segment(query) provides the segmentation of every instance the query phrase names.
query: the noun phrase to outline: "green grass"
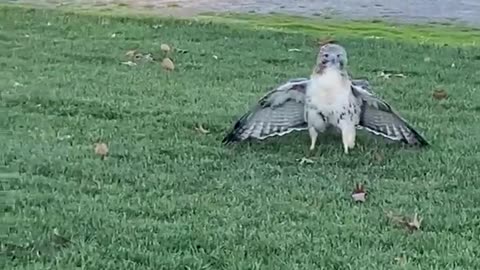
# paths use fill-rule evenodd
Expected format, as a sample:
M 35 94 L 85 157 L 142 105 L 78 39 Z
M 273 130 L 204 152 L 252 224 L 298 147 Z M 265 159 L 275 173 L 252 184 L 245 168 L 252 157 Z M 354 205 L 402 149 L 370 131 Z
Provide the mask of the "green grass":
M 70 14 L 2 7 L 0 11 L 0 129 L 0 153 L 2 201 L 0 269 L 253 269 L 479 269 L 480 221 L 479 143 L 480 97 L 480 49 L 441 47 L 405 42 L 344 37 L 339 40 L 349 51 L 351 73 L 357 78 L 368 78 L 377 93 L 388 101 L 430 141 L 432 146 L 424 150 L 410 149 L 363 134 L 358 138 L 358 147 L 348 155 L 343 154 L 341 140 L 335 136 L 321 136 L 313 165 L 299 165 L 296 160 L 303 156 L 309 145 L 308 135 L 298 134 L 258 143 L 248 143 L 226 148 L 219 142 L 233 122 L 270 88 L 290 78 L 309 75 L 317 49 L 311 35 L 241 29 L 224 25 L 153 19 L 139 20 Z M 159 56 L 162 42 L 188 51 L 172 54 L 177 69 L 167 76 L 157 61 L 132 67 L 120 64 L 126 51 L 136 48 Z M 411 216 L 416 211 L 424 220 L 421 231 L 411 233 L 390 223 L 383 211 L 390 211 Z M 366 203 L 356 206 L 349 197 L 356 181 L 365 183 L 370 193 Z M 103 161 L 93 154 L 93 144 L 100 140 L 109 144 L 110 157 Z M 382 70 L 403 73 L 409 77 L 386 80 L 376 76 Z M 442 101 L 433 100 L 431 93 L 437 86 L 445 89 L 450 97 Z M 211 131 L 208 135 L 199 133 L 194 128 L 198 122 Z M 55 229 L 71 242 L 64 244 L 52 233 Z M 404 256 L 406 265 L 399 264 L 395 258 Z M 288 52 L 288 48 L 299 48 L 302 52 Z

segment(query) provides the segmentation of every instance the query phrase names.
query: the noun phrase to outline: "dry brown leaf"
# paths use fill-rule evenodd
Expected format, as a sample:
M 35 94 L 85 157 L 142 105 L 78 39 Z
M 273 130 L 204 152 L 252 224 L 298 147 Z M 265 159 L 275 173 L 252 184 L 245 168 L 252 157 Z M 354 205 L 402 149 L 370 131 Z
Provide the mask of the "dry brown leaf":
M 127 62 L 122 62 L 122 64 L 130 66 L 136 66 L 136 63 L 131 61 L 125 61 Z
M 419 230 L 421 226 L 422 218 L 419 218 L 417 213 L 414 214 L 414 216 L 410 221 L 407 217 L 395 215 L 390 211 L 386 213 L 385 213 L 389 219 L 393 222 L 406 228 L 410 230 L 411 231 Z
M 326 37 L 319 39 L 318 44 L 319 46 L 323 46 L 327 44 L 337 43 L 336 42 L 336 40 L 331 37 Z
M 105 159 L 108 154 L 108 150 L 109 152 L 107 145 L 104 143 L 96 143 L 95 146 L 95 154 L 100 156 L 103 159 Z
M 204 134 L 208 134 L 209 132 L 210 131 L 204 128 L 203 127 L 200 123 L 199 125 L 196 125 L 198 126 L 194 128 L 199 132 Z
M 161 44 L 161 45 L 160 47 L 163 52 L 170 52 L 171 49 L 169 45 L 167 44 Z
M 292 48 L 287 50 L 289 51 L 287 52 L 301 52 L 301 50 L 296 48 Z
M 365 202 L 367 193 L 362 184 L 357 184 L 354 190 L 351 195 L 354 201 L 357 202 Z
M 416 213 L 415 212 L 413 219 L 409 222 L 407 224 L 409 229 L 412 230 L 419 230 L 421 225 L 422 219 L 423 218 L 418 218 L 418 214 Z
M 162 67 L 168 71 L 173 71 L 175 67 L 173 61 L 168 58 L 164 58 L 161 64 Z
M 137 55 L 137 50 L 130 50 L 126 52 L 125 55 L 129 58 L 133 58 L 136 53 Z
M 374 152 L 374 157 L 377 162 L 383 162 L 384 158 L 385 159 L 383 155 L 384 154 L 382 154 L 378 152 Z
M 405 266 L 406 262 L 407 264 L 407 259 L 403 256 L 398 256 L 400 257 L 395 257 L 394 260 L 399 264 L 402 266 Z
M 55 245 L 64 247 L 68 246 L 71 242 L 70 240 L 65 237 L 61 235 L 60 234 L 57 228 L 54 228 L 52 238 L 52 240 Z
M 439 100 L 446 99 L 448 96 L 447 92 L 445 90 L 441 89 L 438 89 L 434 90 L 434 91 L 432 95 L 434 99 Z
M 307 164 L 313 164 L 314 162 L 313 160 L 305 157 L 302 157 L 302 158 L 298 160 L 300 165 Z

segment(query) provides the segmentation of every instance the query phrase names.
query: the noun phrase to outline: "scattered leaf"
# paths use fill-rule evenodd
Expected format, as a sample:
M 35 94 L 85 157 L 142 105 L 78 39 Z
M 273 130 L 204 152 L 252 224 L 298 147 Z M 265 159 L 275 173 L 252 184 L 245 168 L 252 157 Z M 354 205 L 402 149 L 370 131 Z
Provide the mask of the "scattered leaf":
M 95 146 L 95 154 L 100 156 L 102 158 L 100 159 L 105 159 L 108 154 L 108 150 L 109 152 L 107 145 L 104 143 L 96 143 Z
M 218 60 L 218 56 L 217 55 L 213 55 L 213 58 L 216 60 Z
M 161 64 L 162 67 L 168 71 L 173 71 L 175 66 L 174 65 L 173 61 L 168 58 L 164 58 Z
M 300 165 L 307 164 L 313 164 L 314 162 L 313 160 L 305 157 L 302 157 L 302 158 L 298 160 Z
M 51 26 L 52 25 L 51 22 L 47 22 L 47 26 Z
M 287 50 L 289 51 L 287 52 L 301 52 L 301 50 L 296 48 L 292 48 Z
M 366 190 L 365 190 L 363 185 L 361 184 L 356 184 L 356 186 L 354 190 L 351 195 L 355 203 L 356 202 L 365 202 L 366 198 Z
M 423 218 L 418 218 L 418 214 L 416 213 L 415 212 L 413 219 L 407 224 L 409 229 L 412 230 L 419 230 L 421 225 L 422 219 Z
M 27 38 L 29 38 L 31 36 L 27 34 L 23 35 Z
M 379 77 L 386 79 L 390 79 L 392 76 L 395 77 L 402 78 L 406 78 L 406 75 L 405 75 L 401 73 L 390 73 L 382 71 L 381 71 L 378 76 Z
M 125 61 L 127 62 L 122 62 L 122 64 L 130 66 L 134 66 L 138 65 L 134 62 L 130 61 Z
M 448 96 L 447 92 L 445 90 L 441 89 L 438 89 L 434 90 L 432 95 L 434 99 L 439 100 L 446 99 Z
M 154 60 L 151 53 L 149 53 L 145 55 L 144 54 L 143 58 L 145 61 L 150 62 Z
M 452 63 L 451 66 L 453 68 L 455 68 L 455 63 Z
M 323 46 L 327 44 L 337 43 L 336 42 L 336 40 L 331 37 L 326 37 L 319 39 L 318 44 L 319 46 Z
M 53 243 L 58 246 L 64 247 L 68 246 L 71 242 L 70 240 L 63 236 L 59 234 L 58 229 L 56 228 L 54 228 L 52 238 Z
M 133 58 L 136 53 L 137 55 L 137 50 L 130 50 L 126 52 L 125 55 L 130 58 Z
M 183 54 L 188 53 L 188 51 L 184 49 L 176 48 L 175 47 L 175 51 L 178 53 L 182 53 Z
M 115 38 L 117 34 L 116 33 L 112 33 L 114 34 L 111 34 L 111 38 Z
M 202 124 L 198 124 L 197 127 L 194 128 L 199 132 L 204 134 L 208 134 L 209 132 L 209 130 L 208 130 L 204 128 L 203 128 Z
M 376 161 L 380 163 L 381 161 L 382 163 L 384 159 L 385 159 L 383 155 L 384 154 L 382 154 L 378 152 L 374 152 L 374 154 L 373 154 Z
M 155 24 L 157 25 L 152 25 L 152 28 L 157 29 L 163 27 L 163 25 L 161 24 Z
M 370 36 L 366 36 L 365 39 L 378 39 L 376 40 L 381 39 L 384 37 L 374 36 L 376 35 L 372 35 Z
M 169 45 L 167 44 L 161 44 L 161 45 L 160 47 L 163 52 L 170 52 L 171 49 Z
M 431 58 L 429 57 L 425 57 L 424 60 L 424 62 L 430 62 L 431 60 Z
M 403 256 L 398 256 L 400 257 L 395 257 L 394 260 L 399 264 L 402 266 L 405 266 L 407 262 L 407 259 Z
M 393 222 L 406 228 L 410 231 L 412 231 L 419 230 L 421 226 L 422 218 L 418 218 L 418 214 L 416 212 L 413 217 L 410 221 L 407 217 L 395 215 L 390 211 L 386 213 L 385 213 L 389 219 Z
M 18 82 L 14 82 L 14 87 L 19 87 L 24 86 L 24 85 Z

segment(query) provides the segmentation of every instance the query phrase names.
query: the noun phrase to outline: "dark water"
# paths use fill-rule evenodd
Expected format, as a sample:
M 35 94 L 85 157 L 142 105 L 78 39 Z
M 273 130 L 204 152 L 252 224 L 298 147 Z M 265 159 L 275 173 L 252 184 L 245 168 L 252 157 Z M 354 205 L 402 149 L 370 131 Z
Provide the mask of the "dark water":
M 211 3 L 216 2 L 218 5 L 210 7 L 213 9 L 228 10 L 248 12 L 254 11 L 258 13 L 280 12 L 289 14 L 309 16 L 327 15 L 340 16 L 344 18 L 360 19 L 371 18 L 378 18 L 392 21 L 415 22 L 443 22 L 447 21 L 464 23 L 469 25 L 480 26 L 480 0 L 411 0 L 304 0 L 298 0 L 294 1 L 282 0 L 231 1 L 227 0 L 222 1 L 206 1 Z
M 122 4 L 134 7 L 146 7 L 150 9 L 155 9 L 162 13 L 169 13 L 175 15 L 192 15 L 199 12 L 210 11 L 253 12 L 263 14 L 272 12 L 306 16 L 338 16 L 343 18 L 360 19 L 370 19 L 377 18 L 389 21 L 414 22 L 458 22 L 473 26 L 480 27 L 480 0 L 294 0 L 177 0 L 98 0 L 0 0 L 0 2 L 11 2 L 56 5 L 79 5 L 83 6 L 116 5 Z

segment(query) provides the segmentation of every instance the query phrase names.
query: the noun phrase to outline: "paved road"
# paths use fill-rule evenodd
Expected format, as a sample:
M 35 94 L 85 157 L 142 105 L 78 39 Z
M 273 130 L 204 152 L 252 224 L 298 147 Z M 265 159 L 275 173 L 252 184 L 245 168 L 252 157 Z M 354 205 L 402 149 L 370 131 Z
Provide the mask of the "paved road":
M 275 12 L 307 16 L 314 16 L 325 15 L 359 19 L 368 18 L 379 18 L 392 21 L 415 22 L 449 21 L 458 22 L 480 27 L 480 0 L 294 0 L 174 0 L 62 0 L 0 0 L 0 2 L 22 2 L 59 4 L 57 3 L 84 5 L 99 5 L 124 3 L 133 7 L 145 7 L 158 10 L 162 13 L 178 15 L 189 15 L 204 11 L 224 11 L 245 12 L 266 13 Z

